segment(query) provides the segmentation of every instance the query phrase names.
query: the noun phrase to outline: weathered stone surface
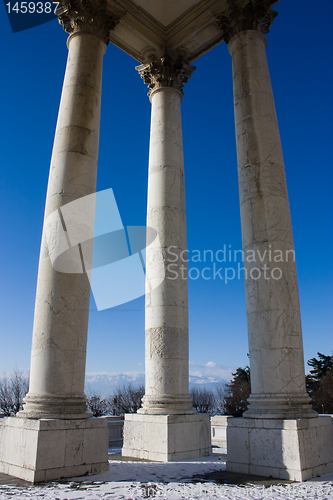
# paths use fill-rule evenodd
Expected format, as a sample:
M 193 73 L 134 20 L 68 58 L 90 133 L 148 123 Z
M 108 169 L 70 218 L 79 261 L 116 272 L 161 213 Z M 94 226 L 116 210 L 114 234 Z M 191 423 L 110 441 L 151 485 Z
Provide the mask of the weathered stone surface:
M 137 68 L 150 88 L 149 96 L 152 104 L 149 169 L 147 225 L 158 232 L 160 248 L 147 249 L 146 266 L 146 389 L 142 407 L 136 415 L 125 415 L 123 455 L 161 461 L 169 461 L 211 454 L 211 444 L 209 415 L 196 415 L 189 394 L 188 380 L 189 376 L 188 351 L 188 310 L 187 269 L 180 257 L 181 252 L 187 249 L 186 230 L 184 170 L 181 113 L 182 87 L 188 76 L 188 66 L 183 67 L 180 58 L 173 62 L 167 57 L 157 62 Z M 165 275 L 165 280 L 155 289 L 154 282 Z
M 87 409 L 84 388 L 87 334 L 90 293 L 90 287 L 76 240 L 83 226 L 89 225 L 83 212 L 68 216 L 64 205 L 96 192 L 96 185 L 101 98 L 102 63 L 106 45 L 103 37 L 80 30 L 79 22 L 68 42 L 69 52 L 52 155 L 45 211 L 45 217 L 38 275 L 29 392 L 25 399 L 24 409 L 18 414 L 19 418 L 4 419 L 0 428 L 0 471 L 34 482 L 38 482 L 100 471 L 107 468 L 108 433 L 106 420 L 89 418 L 92 414 Z M 65 272 L 57 272 L 54 258 L 66 245 L 74 248 L 67 258 Z M 90 21 L 90 30 L 97 21 L 95 14 Z M 89 214 L 90 219 L 94 220 L 94 205 Z M 93 233 L 93 224 L 89 222 Z
M 124 446 L 122 452 L 122 456 L 141 458 L 165 462 L 173 461 L 201 456 L 207 456 L 211 454 L 210 424 L 209 414 L 181 415 L 150 415 L 126 414 L 124 425 Z
M 172 246 L 174 251 L 178 253 L 187 248 L 186 235 L 185 194 L 181 110 L 182 95 L 180 91 L 183 84 L 182 62 L 179 58 L 175 64 L 167 57 L 159 62 L 138 69 L 146 82 L 150 83 L 150 99 L 152 104 L 149 167 L 147 225 L 157 231 L 161 248 L 146 249 L 146 266 L 146 392 L 139 413 L 164 415 L 194 413 L 189 395 L 188 382 L 188 315 L 187 276 L 181 273 L 179 267 L 183 262 L 178 259 L 172 268 L 174 275 L 168 270 L 170 256 L 167 248 Z M 165 273 L 166 279 L 155 289 L 153 285 Z
M 109 41 L 110 31 L 113 30 L 120 19 L 120 16 L 109 12 L 107 8 L 107 0 L 97 0 L 85 2 L 78 0 L 60 0 L 58 9 L 56 11 L 59 21 L 63 26 L 66 32 L 73 34 L 80 32 L 89 33 L 103 40 L 106 45 Z
M 278 13 L 271 8 L 278 0 L 240 0 L 226 3 L 227 7 L 224 13 L 215 15 L 215 19 L 223 33 L 223 39 L 227 44 L 235 34 L 247 30 L 257 30 L 264 34 L 268 33 L 271 25 Z
M 84 385 L 87 333 L 90 295 L 90 286 L 87 276 L 81 272 L 68 274 L 58 272 L 52 267 L 45 232 L 42 241 L 38 278 L 31 363 L 30 386 L 23 411 L 19 416 L 31 418 L 86 418 L 92 415 L 86 411 L 86 398 L 84 394 Z M 91 34 L 77 33 L 69 42 L 69 52 L 51 162 L 50 173 L 45 212 L 45 219 L 64 205 L 81 197 L 94 193 L 96 188 L 101 98 L 102 64 L 106 44 Z M 56 233 L 53 240 L 57 240 L 60 234 Z
M 122 416 L 108 416 L 107 418 L 108 422 L 109 440 L 109 447 L 121 447 L 123 444 L 123 435 L 124 417 Z
M 256 257 L 244 261 L 246 299 L 251 371 L 251 387 L 250 406 L 244 417 L 289 418 L 313 417 L 317 414 L 311 410 L 305 384 L 301 326 L 296 266 L 289 205 L 281 143 L 265 50 L 266 38 L 261 32 L 254 30 L 240 31 L 229 42 L 229 51 L 232 57 L 236 136 L 243 248 L 246 253 L 251 252 Z
M 227 448 L 227 432 L 228 422 L 235 417 L 228 415 L 218 415 L 210 418 L 211 426 L 211 434 L 212 446 L 223 448 Z
M 185 63 L 181 55 L 173 56 L 169 50 L 165 48 L 161 57 L 157 57 L 151 62 L 137 67 L 137 69 L 144 82 L 148 84 L 150 90 L 148 95 L 150 96 L 153 91 L 159 88 L 168 87 L 174 88 L 178 90 L 183 94 L 183 87 L 190 77 L 195 67 Z
M 289 204 L 280 137 L 265 50 L 267 41 L 263 34 L 273 18 L 273 12 L 261 8 L 263 2 L 253 2 L 253 19 L 238 20 L 239 26 L 231 26 L 232 37 L 229 44 L 229 51 L 232 57 L 236 135 L 243 248 L 246 254 L 252 253 L 257 258 L 245 260 L 245 284 L 251 372 L 251 392 L 249 409 L 244 413 L 244 418 L 234 418 L 229 421 L 227 431 L 228 453 L 227 470 L 237 472 L 302 481 L 333 470 L 333 428 L 331 418 L 308 418 L 317 416 L 310 406 L 305 384 L 302 337 L 296 266 Z M 242 22 L 260 21 L 260 27 L 253 25 L 250 31 Z M 256 18 L 255 12 L 258 7 L 260 11 Z
M 255 418 L 251 419 L 239 418 L 233 418 L 228 421 L 227 434 L 228 447 L 227 466 L 228 471 L 245 473 L 299 481 L 303 481 L 333 471 L 333 425 L 331 416 L 320 416 L 313 419 L 265 419 Z
M 7 474 L 12 475 L 31 482 L 41 482 L 66 477 L 70 477 L 108 470 L 108 444 L 109 440 L 107 418 L 95 418 L 70 420 L 50 419 L 29 419 L 9 417 L 3 419 L 0 424 L 0 471 Z

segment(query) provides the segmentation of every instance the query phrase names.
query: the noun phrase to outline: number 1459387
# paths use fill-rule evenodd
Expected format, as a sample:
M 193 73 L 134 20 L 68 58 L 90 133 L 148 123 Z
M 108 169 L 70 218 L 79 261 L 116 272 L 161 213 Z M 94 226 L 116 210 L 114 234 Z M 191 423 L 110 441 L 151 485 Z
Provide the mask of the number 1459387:
M 6 5 L 8 14 L 13 12 L 22 14 L 29 13 L 31 14 L 36 13 L 40 14 L 43 13 L 49 14 L 56 9 L 52 10 L 52 3 L 54 8 L 58 8 L 59 2 L 46 2 L 12 2 L 8 2 Z

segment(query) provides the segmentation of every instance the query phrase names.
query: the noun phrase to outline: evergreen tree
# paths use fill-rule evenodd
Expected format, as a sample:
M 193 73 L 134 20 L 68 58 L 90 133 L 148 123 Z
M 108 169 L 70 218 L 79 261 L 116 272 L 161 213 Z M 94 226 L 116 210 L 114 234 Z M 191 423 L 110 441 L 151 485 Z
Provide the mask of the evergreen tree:
M 229 415 L 236 417 L 241 417 L 243 413 L 247 410 L 248 404 L 248 398 L 251 392 L 250 369 L 247 365 L 245 368 L 237 368 L 236 372 L 231 374 L 234 376 L 230 383 L 226 385 L 226 392 L 225 399 L 224 414 Z
M 308 365 L 312 367 L 310 374 L 306 376 L 306 383 L 308 392 L 311 397 L 313 409 L 319 413 L 333 413 L 333 356 L 327 356 L 319 352 L 317 352 L 318 358 L 313 358 L 308 361 Z

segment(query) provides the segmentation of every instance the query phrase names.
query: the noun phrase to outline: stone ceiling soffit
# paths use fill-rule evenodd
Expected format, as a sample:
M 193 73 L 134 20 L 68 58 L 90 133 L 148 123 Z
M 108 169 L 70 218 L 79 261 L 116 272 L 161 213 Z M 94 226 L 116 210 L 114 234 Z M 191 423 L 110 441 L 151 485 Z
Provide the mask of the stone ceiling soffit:
M 156 19 L 160 22 L 166 27 L 179 17 L 186 11 L 202 0 L 132 0 L 132 2 L 139 5 L 148 12 Z
M 126 17 L 122 18 L 123 23 L 128 23 L 132 27 L 136 29 L 140 32 L 147 33 L 147 36 L 153 36 L 163 41 L 165 37 L 165 27 L 139 6 L 135 4 L 130 0 L 118 0 L 120 8 L 126 11 Z M 111 0 L 114 2 L 115 4 L 115 0 Z
M 124 17 L 127 13 L 126 9 L 125 9 L 121 6 L 114 0 L 107 0 L 106 9 L 106 10 L 109 14 L 113 14 L 119 16 L 120 18 Z
M 192 63 L 223 41 L 223 35 L 219 30 L 213 38 L 212 34 L 213 24 L 208 27 L 204 28 L 199 31 L 193 36 L 186 41 L 182 42 L 181 50 L 185 51 L 188 55 L 187 60 L 188 58 L 189 63 Z
M 113 31 L 110 35 L 110 42 L 138 61 L 142 63 L 149 59 L 149 55 L 157 53 L 163 45 L 159 43 L 155 45 L 150 41 L 149 41 L 139 33 L 129 27 L 125 25 L 119 25 L 117 32 Z
M 223 36 L 215 21 L 214 16 L 216 12 L 220 12 L 227 8 L 226 0 L 211 0 L 198 4 L 184 15 L 184 17 L 180 18 L 168 27 L 167 40 L 167 45 L 176 50 L 183 48 L 189 55 L 188 59 L 191 63 L 223 40 Z
M 227 0 L 204 0 L 192 7 L 176 20 L 172 23 L 166 28 L 166 35 L 168 39 L 171 39 L 178 34 L 182 33 L 185 29 L 189 30 L 193 25 L 203 23 L 209 20 L 213 17 L 212 12 L 224 11 L 228 9 Z
M 120 21 L 114 30 L 110 32 L 110 42 L 140 62 L 145 62 L 149 54 L 158 52 L 164 46 L 165 34 L 165 28 L 157 21 L 138 5 L 134 4 L 129 0 L 119 0 L 118 6 L 126 11 L 126 15 Z
M 108 0 L 110 10 L 119 9 L 127 13 L 121 17 L 119 24 L 110 32 L 110 42 L 115 45 L 141 63 L 147 63 L 161 51 L 167 45 L 171 50 L 186 53 L 188 61 L 192 62 L 218 44 L 223 40 L 223 34 L 216 24 L 214 17 L 217 13 L 227 12 L 229 0 L 203 0 L 189 9 L 181 16 L 166 27 L 157 21 L 141 7 L 130 0 Z

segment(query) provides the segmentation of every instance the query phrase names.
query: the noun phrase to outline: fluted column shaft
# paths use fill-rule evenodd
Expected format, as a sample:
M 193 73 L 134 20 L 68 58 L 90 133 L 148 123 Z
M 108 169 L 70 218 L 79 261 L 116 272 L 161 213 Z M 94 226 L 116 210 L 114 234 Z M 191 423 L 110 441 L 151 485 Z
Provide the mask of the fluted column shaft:
M 245 275 L 245 283 L 251 376 L 251 387 L 250 406 L 244 417 L 277 418 L 295 418 L 316 416 L 310 409 L 305 382 L 300 312 L 296 266 L 290 212 L 281 143 L 266 55 L 266 37 L 257 30 L 244 30 L 232 37 L 228 47 L 232 58 L 236 137 Z M 260 269 L 261 276 L 254 268 Z
M 99 142 L 102 72 L 102 64 L 106 46 L 105 42 L 92 34 L 79 31 L 69 37 L 68 44 L 69 52 L 53 148 L 45 211 L 44 227 L 39 266 L 31 360 L 30 386 L 23 410 L 18 416 L 33 418 L 88 418 L 92 414 L 86 410 L 86 397 L 84 393 L 86 350 L 90 293 L 90 285 L 85 273 L 64 273 L 54 270 L 51 264 L 45 233 L 45 222 L 48 216 L 66 204 L 96 191 L 97 166 Z
M 161 263 L 156 257 L 156 247 L 147 253 L 146 284 L 146 339 L 145 343 L 146 387 L 143 409 L 138 412 L 153 414 L 180 413 L 192 412 L 188 384 L 188 309 L 187 270 L 185 266 L 182 275 L 179 259 L 172 268 L 173 274 L 168 271 L 169 247 L 178 255 L 187 247 L 183 148 L 182 139 L 181 106 L 182 95 L 179 90 L 168 87 L 162 87 L 152 92 L 152 98 L 149 168 L 147 226 L 157 230 L 164 262 L 165 279 L 159 287 L 152 289 L 154 280 L 161 271 Z
M 147 248 L 146 279 L 146 336 L 145 345 L 146 389 L 142 407 L 137 413 L 154 414 L 185 414 L 194 412 L 189 394 L 188 339 L 188 306 L 187 267 L 180 257 L 181 252 L 187 249 L 184 167 L 181 112 L 182 91 L 183 83 L 186 82 L 194 68 L 173 57 L 167 52 L 158 60 L 148 65 L 142 65 L 137 68 L 143 79 L 150 86 L 151 114 L 147 222 L 147 227 L 157 230 L 158 243 Z M 159 286 L 155 287 L 163 278 L 165 273 L 165 278 Z

